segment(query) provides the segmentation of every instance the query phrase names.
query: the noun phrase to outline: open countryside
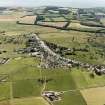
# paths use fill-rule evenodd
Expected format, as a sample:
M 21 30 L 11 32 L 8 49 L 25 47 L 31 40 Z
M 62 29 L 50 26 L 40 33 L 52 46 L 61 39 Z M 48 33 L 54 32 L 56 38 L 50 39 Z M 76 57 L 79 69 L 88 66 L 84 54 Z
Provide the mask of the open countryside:
M 0 7 L 0 105 L 98 105 L 105 105 L 104 93 L 105 89 L 105 20 L 105 9 L 97 8 L 74 8 L 70 7 L 48 6 L 43 6 L 41 7 L 33 8 L 23 7 L 16 7 L 18 8 L 10 7 Z

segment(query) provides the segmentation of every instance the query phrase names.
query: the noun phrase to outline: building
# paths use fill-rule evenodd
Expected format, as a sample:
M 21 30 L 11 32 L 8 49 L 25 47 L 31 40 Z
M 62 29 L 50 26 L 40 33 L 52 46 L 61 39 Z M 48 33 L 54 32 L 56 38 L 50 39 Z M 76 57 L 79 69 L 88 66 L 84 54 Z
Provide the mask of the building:
M 95 15 L 97 20 L 99 20 L 103 18 L 105 18 L 105 14 L 103 13 L 96 13 Z

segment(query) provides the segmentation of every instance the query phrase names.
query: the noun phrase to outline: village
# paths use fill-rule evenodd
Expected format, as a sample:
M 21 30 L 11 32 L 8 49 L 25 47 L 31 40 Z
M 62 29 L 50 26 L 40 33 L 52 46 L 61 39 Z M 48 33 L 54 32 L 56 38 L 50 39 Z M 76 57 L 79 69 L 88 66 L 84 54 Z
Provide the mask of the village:
M 22 50 L 26 50 L 21 52 L 27 52 L 32 56 L 40 57 L 41 58 L 41 62 L 40 66 L 46 68 L 51 68 L 62 67 L 66 68 L 65 67 L 69 68 L 74 67 L 82 67 L 87 69 L 92 72 L 94 72 L 98 75 L 104 74 L 105 72 L 105 66 L 101 65 L 91 65 L 87 63 L 83 63 L 79 61 L 74 61 L 76 60 L 69 59 L 62 57 L 61 57 L 59 53 L 57 54 L 49 48 L 51 48 L 52 47 L 48 47 L 51 46 L 49 42 L 49 45 L 50 46 L 46 45 L 46 42 L 42 41 L 38 36 L 39 35 L 33 34 L 32 34 L 28 41 L 29 43 L 28 42 L 28 47 L 25 49 Z M 62 49 L 65 49 L 73 52 L 73 50 L 67 49 L 62 47 Z M 86 50 L 87 51 L 86 49 L 82 50 L 83 49 L 78 49 L 82 51 Z M 61 48 L 56 46 L 58 50 Z M 52 49 L 56 50 L 55 47 Z M 62 51 L 61 49 L 60 51 Z

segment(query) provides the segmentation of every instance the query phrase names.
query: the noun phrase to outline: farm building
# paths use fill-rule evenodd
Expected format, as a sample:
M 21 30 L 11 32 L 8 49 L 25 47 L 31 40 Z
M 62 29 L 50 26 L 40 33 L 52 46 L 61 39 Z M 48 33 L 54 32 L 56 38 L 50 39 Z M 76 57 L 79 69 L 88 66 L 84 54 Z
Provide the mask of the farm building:
M 105 14 L 103 13 L 96 13 L 95 15 L 97 20 L 99 20 L 103 18 L 105 18 Z

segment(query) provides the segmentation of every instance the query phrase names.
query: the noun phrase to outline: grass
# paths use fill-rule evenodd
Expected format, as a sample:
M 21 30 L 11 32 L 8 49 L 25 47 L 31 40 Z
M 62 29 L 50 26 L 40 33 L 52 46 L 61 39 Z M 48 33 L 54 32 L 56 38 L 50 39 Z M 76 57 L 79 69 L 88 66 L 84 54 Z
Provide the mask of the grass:
M 66 32 L 68 31 L 63 31 L 59 32 L 53 33 L 44 34 L 40 34 L 40 37 L 48 41 L 58 44 L 62 46 L 71 47 L 76 46 L 75 42 L 82 43 L 83 43 L 83 44 L 87 42 L 87 40 L 86 40 L 89 36 L 89 34 L 84 33 L 86 32 L 81 33 L 81 32 L 70 31 Z M 72 42 L 73 36 L 74 38 L 74 42 Z
M 22 68 L 16 72 L 15 71 L 14 75 L 11 75 L 11 79 L 14 81 L 19 80 L 32 79 L 38 79 L 39 77 L 39 68 L 38 70 L 35 66 L 33 67 L 25 66 L 27 67 Z
M 68 22 L 40 22 L 37 24 L 44 25 L 45 25 L 53 27 L 59 27 L 63 28 L 67 23 Z
M 68 21 L 63 17 L 57 17 L 55 18 L 47 17 L 46 16 L 45 21 L 59 21 L 57 22 L 62 21 Z
M 103 18 L 99 21 L 105 26 L 105 18 Z
M 87 102 L 88 105 L 104 105 L 105 103 L 105 97 L 104 99 L 105 95 L 105 92 L 104 94 L 105 88 L 105 87 L 97 87 L 99 88 L 94 88 L 82 90 L 81 92 Z
M 81 69 L 77 70 L 79 69 L 73 69 L 73 71 L 71 73 L 72 76 L 74 81 L 75 81 L 76 86 L 81 89 L 82 88 L 96 87 L 101 86 L 105 86 L 105 78 L 104 74 L 103 76 L 97 76 L 96 74 L 94 78 L 90 78 L 90 74 L 88 71 L 87 73 L 85 69 L 85 71 L 81 71 Z
M 54 105 L 78 105 L 76 104 L 81 105 L 87 105 L 84 99 L 79 91 L 77 92 L 66 93 L 62 96 L 62 100 L 57 102 L 54 102 Z
M 33 24 L 33 26 L 36 20 L 36 17 L 38 16 L 26 16 L 24 17 L 19 19 L 19 23 L 26 24 Z
M 37 80 L 19 80 L 21 81 L 17 81 L 13 82 L 13 97 L 16 98 L 28 97 L 35 96 L 40 96 L 41 86 L 41 84 L 38 84 Z
M 45 77 L 47 78 L 45 79 L 52 79 L 52 81 L 50 81 L 47 83 L 46 90 L 51 90 L 62 91 L 66 90 L 75 89 L 76 87 L 75 88 L 75 83 L 74 83 L 70 74 L 70 71 L 65 71 L 61 69 L 62 70 L 58 69 L 60 70 L 52 70 L 48 71 L 50 70 L 42 71 L 42 75 Z M 62 84 L 61 82 L 62 80 Z
M 0 105 L 10 105 L 9 101 L 2 101 L 1 100 Z
M 51 81 L 49 81 L 46 86 L 46 90 L 60 91 L 64 91 L 77 89 L 76 85 L 74 81 L 70 71 L 68 70 L 55 70 L 49 71 L 45 70 L 47 71 L 41 71 L 43 72 L 43 76 L 47 77 L 46 78 L 46 79 L 50 79 L 49 78 L 53 80 Z M 57 102 L 54 102 L 54 105 L 68 105 L 73 104 L 71 105 L 76 105 L 77 102 L 78 104 L 79 105 L 86 105 L 86 104 L 80 92 L 78 91 L 71 93 L 67 92 L 69 93 L 64 93 L 62 96 L 62 100 Z
M 102 29 L 103 28 L 95 27 L 91 27 L 83 25 L 82 25 L 79 23 L 72 23 L 74 22 L 70 23 L 70 26 L 69 24 L 68 28 L 75 29 L 83 31 L 86 31 L 89 32 L 87 31 L 91 32 L 89 31 L 94 32 L 98 30 Z
M 22 58 L 19 60 L 14 59 L 10 59 L 10 60 L 7 64 L 3 65 L 0 65 L 0 74 L 11 74 L 12 72 L 12 74 L 19 70 L 22 70 L 23 68 L 28 66 L 29 65 L 34 65 L 35 63 L 33 58 Z
M 10 95 L 10 83 L 6 82 L 8 83 L 0 83 L 0 100 L 4 100 L 9 99 Z
M 9 36 L 14 35 L 19 35 L 27 33 L 31 33 L 31 32 L 35 33 L 36 32 L 37 33 L 38 32 L 42 33 L 47 32 L 57 32 L 58 30 L 50 28 L 43 27 L 34 25 L 24 25 L 16 24 L 16 22 L 12 21 L 14 22 L 7 22 L 3 21 L 5 22 L 0 21 L 0 31 L 6 31 L 6 35 L 11 35 Z
M 49 105 L 43 98 L 39 97 L 30 97 L 32 98 L 28 98 L 18 99 L 14 99 L 13 101 L 13 105 Z

